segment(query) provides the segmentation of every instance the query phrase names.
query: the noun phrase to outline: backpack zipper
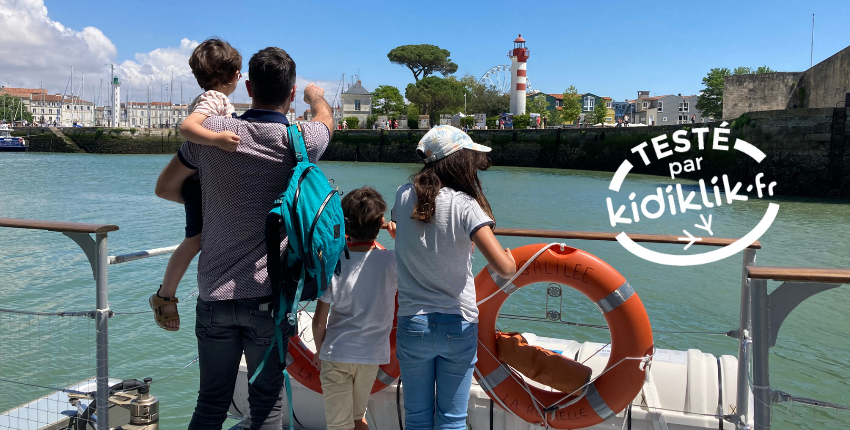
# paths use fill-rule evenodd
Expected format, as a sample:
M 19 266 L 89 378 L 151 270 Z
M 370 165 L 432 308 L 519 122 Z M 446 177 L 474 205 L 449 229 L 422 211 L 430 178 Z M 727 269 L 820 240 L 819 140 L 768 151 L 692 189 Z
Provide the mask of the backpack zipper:
M 309 231 L 308 236 L 308 245 L 310 248 L 310 255 L 312 255 L 312 242 L 316 226 L 319 218 L 325 209 L 329 202 L 332 196 L 336 194 L 336 190 L 332 190 L 326 197 L 321 205 L 318 210 L 315 216 Z
M 290 211 L 290 216 L 294 223 L 296 223 L 296 232 L 300 232 L 301 228 L 297 214 L 297 207 L 298 201 L 300 194 L 300 188 L 307 175 L 315 166 L 310 166 L 305 168 L 299 178 L 296 188 L 292 207 Z M 302 235 L 298 234 L 297 233 L 296 238 L 299 246 L 299 250 L 303 251 L 303 240 Z

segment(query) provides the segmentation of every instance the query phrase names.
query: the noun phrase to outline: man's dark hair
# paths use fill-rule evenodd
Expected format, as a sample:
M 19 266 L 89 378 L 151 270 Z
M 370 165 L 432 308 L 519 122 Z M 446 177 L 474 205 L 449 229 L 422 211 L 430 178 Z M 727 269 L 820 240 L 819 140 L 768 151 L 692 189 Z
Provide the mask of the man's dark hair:
M 233 77 L 242 67 L 242 55 L 227 42 L 217 38 L 209 38 L 196 47 L 190 57 L 189 62 L 190 67 L 199 85 L 205 90 L 210 90 L 221 86 L 230 82 Z
M 387 204 L 383 199 L 381 194 L 371 187 L 364 187 L 349 192 L 342 199 L 341 204 L 346 221 L 346 233 L 353 241 L 364 241 L 373 240 L 377 237 L 383 222 L 383 216 L 387 208 Z
M 249 80 L 251 84 L 253 100 L 261 105 L 277 108 L 283 106 L 289 98 L 296 76 L 296 66 L 293 60 L 284 50 L 274 47 L 268 47 L 254 54 L 249 61 Z

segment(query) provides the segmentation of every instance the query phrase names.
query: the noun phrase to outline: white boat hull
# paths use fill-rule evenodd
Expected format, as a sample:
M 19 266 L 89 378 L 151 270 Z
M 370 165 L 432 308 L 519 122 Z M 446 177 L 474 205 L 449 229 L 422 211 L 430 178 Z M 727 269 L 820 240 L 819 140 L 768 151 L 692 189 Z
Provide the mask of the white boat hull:
M 631 428 L 637 430 L 661 430 L 665 422 L 668 430 L 714 429 L 721 428 L 717 415 L 734 414 L 737 383 L 737 358 L 727 355 L 717 357 L 697 350 L 679 351 L 657 349 L 650 371 L 652 384 L 645 384 L 643 390 L 632 403 Z M 493 403 L 484 390 L 473 380 L 469 404 L 469 424 L 472 429 L 527 430 L 531 425 Z M 524 333 L 528 342 L 563 354 L 586 364 L 593 369 L 595 376 L 607 365 L 608 351 L 604 344 L 538 337 L 530 333 Z M 400 430 L 399 421 L 404 419 L 403 395 L 398 396 L 401 404 L 397 403 L 397 382 L 370 397 L 366 418 L 372 430 Z M 309 429 L 326 429 L 323 397 L 292 379 L 292 392 L 296 428 Z M 243 358 L 230 413 L 235 416 L 249 420 L 247 368 Z M 626 410 L 590 429 L 621 429 L 627 417 Z M 313 350 L 312 337 L 308 327 L 300 338 Z M 288 406 L 284 403 L 284 422 L 288 425 Z M 732 424 L 724 422 L 722 428 L 734 428 Z M 639 365 L 635 362 L 627 365 Z

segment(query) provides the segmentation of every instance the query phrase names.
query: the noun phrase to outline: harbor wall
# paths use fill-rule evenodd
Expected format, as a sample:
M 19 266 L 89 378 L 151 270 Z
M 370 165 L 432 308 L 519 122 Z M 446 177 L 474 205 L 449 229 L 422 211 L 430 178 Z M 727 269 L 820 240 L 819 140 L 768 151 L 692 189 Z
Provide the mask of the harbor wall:
M 759 164 L 743 153 L 735 150 L 723 151 L 712 150 L 710 137 L 719 123 L 617 128 L 576 128 L 533 130 L 473 130 L 468 133 L 475 141 L 492 147 L 491 157 L 495 166 L 537 167 L 615 172 L 625 158 L 634 166 L 632 173 L 670 177 L 669 161 L 701 158 L 701 171 L 681 173 L 678 178 L 709 178 L 726 174 L 733 185 L 737 180 L 750 185 L 758 173 L 765 173 L 762 182 L 778 181 L 776 191 L 778 195 L 850 198 L 850 116 L 844 107 L 766 111 L 745 114 L 730 122 L 729 144 L 733 144 L 737 137 L 761 149 L 767 157 Z M 323 160 L 344 161 L 406 163 L 420 163 L 413 149 L 427 130 L 339 130 L 334 132 L 331 144 L 323 156 Z M 182 142 L 175 130 L 141 129 L 134 130 L 82 128 L 73 129 L 65 128 L 61 131 L 85 152 L 112 154 L 171 154 L 178 150 Z M 672 147 L 672 133 L 678 130 L 688 130 L 687 138 L 691 141 L 691 150 L 665 160 L 657 161 L 649 139 L 663 134 L 667 134 L 667 142 Z M 40 143 L 31 137 L 32 151 L 63 151 L 60 139 L 43 137 Z M 705 148 L 699 150 L 696 137 L 690 130 L 694 127 L 710 127 Z M 646 151 L 652 162 L 647 166 L 632 148 L 644 142 L 648 143 Z
M 473 130 L 469 132 L 473 140 L 492 147 L 491 157 L 494 165 L 589 170 L 614 172 L 626 158 L 634 166 L 632 173 L 671 177 L 669 161 L 702 158 L 700 171 L 682 173 L 676 177 L 696 179 L 728 175 L 732 184 L 739 180 L 745 185 L 752 183 L 757 173 L 765 173 L 763 181 L 778 181 L 776 192 L 781 195 L 850 198 L 850 119 L 845 108 L 836 109 L 820 108 L 753 112 L 730 122 L 729 144 L 734 144 L 735 139 L 740 138 L 761 149 L 767 155 L 760 164 L 739 150 L 719 151 L 711 149 L 711 137 L 720 123 L 618 128 L 592 128 L 525 130 Z M 347 130 L 334 132 L 333 142 L 322 159 L 342 161 L 413 163 L 420 162 L 413 149 L 426 130 Z M 672 148 L 672 133 L 678 130 L 690 130 L 695 127 L 708 127 L 705 149 L 699 150 L 696 136 L 689 132 L 687 137 L 691 142 L 691 150 L 659 162 L 656 158 L 649 139 L 667 133 L 667 142 Z M 645 165 L 639 154 L 630 150 L 647 141 L 646 151 L 652 163 Z

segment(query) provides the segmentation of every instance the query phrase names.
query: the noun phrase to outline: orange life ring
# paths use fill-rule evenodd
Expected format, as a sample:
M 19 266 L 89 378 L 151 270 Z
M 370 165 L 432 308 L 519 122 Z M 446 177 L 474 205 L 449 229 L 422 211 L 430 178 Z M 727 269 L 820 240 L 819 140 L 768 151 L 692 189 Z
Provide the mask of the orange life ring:
M 602 422 L 623 410 L 639 394 L 645 379 L 645 368 L 636 360 L 620 360 L 644 357 L 653 353 L 653 341 L 650 322 L 640 299 L 623 276 L 604 261 L 582 250 L 556 245 L 542 252 L 510 285 L 506 285 L 509 280 L 500 277 L 486 267 L 475 277 L 477 300 L 489 299 L 479 305 L 479 343 L 477 355 L 476 376 L 481 386 L 494 401 L 529 423 L 542 424 L 544 419 L 538 410 L 542 410 L 548 425 L 558 429 L 573 429 L 591 426 Z M 496 357 L 496 321 L 501 307 L 510 294 L 527 285 L 540 282 L 565 284 L 579 291 L 596 304 L 603 313 L 610 330 L 611 348 L 606 369 L 610 369 L 586 388 L 582 397 L 575 401 L 575 397 L 564 399 L 565 394 L 520 384 L 512 375 L 512 369 Z M 519 269 L 546 245 L 536 244 L 513 249 L 512 253 Z M 539 401 L 538 406 L 533 403 L 532 396 Z
M 300 383 L 313 391 L 321 394 L 322 390 L 319 375 L 321 370 L 312 365 L 314 354 L 303 342 L 297 334 L 290 336 L 286 362 L 286 366 L 289 374 Z M 396 338 L 397 316 L 394 316 L 391 331 L 389 337 L 391 363 L 381 365 L 370 393 L 376 393 L 394 382 L 400 375 L 400 366 L 396 354 Z M 385 249 L 384 247 L 376 242 L 377 249 Z M 395 309 L 397 313 L 398 306 L 396 298 Z

